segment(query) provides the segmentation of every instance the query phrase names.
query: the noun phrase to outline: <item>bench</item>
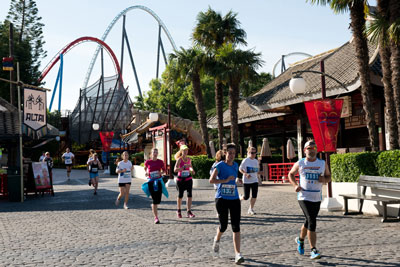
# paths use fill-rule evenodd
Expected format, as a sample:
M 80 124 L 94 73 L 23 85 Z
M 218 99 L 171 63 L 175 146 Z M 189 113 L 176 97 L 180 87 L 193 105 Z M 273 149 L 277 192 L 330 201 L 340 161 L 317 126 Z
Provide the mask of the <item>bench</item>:
M 358 186 L 362 186 L 362 190 L 361 194 L 340 194 L 344 199 L 344 206 L 345 210 L 344 215 L 357 214 L 363 214 L 362 211 L 364 200 L 373 201 L 378 201 L 382 203 L 383 207 L 383 217 L 382 222 L 387 222 L 387 205 L 396 204 L 400 204 L 400 193 L 398 198 L 392 197 L 385 197 L 373 195 L 365 195 L 367 187 L 374 189 L 395 190 L 400 192 L 400 178 L 387 177 L 373 176 L 359 176 Z M 360 201 L 359 208 L 359 212 L 348 212 L 348 199 L 359 199 Z M 399 211 L 397 219 L 400 219 L 400 208 Z

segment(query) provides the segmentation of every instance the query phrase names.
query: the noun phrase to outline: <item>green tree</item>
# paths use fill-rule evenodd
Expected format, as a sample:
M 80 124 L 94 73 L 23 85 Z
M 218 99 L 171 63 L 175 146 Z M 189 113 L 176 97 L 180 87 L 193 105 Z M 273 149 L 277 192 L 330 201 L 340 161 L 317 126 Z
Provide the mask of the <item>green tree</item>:
M 223 81 L 229 85 L 229 104 L 231 128 L 231 141 L 238 145 L 238 135 L 239 131 L 238 122 L 238 106 L 240 95 L 239 85 L 244 80 L 252 79 L 258 75 L 256 69 L 262 65 L 261 54 L 253 52 L 252 50 L 245 50 L 235 49 L 233 45 L 229 44 L 222 46 L 218 51 L 216 58 L 217 61 L 224 65 L 223 71 L 220 76 L 223 77 Z
M 204 73 L 204 69 L 205 55 L 204 51 L 197 47 L 186 49 L 182 48 L 178 51 L 176 51 L 170 55 L 170 61 L 176 61 L 176 75 L 173 75 L 177 81 L 188 81 L 192 82 L 194 99 L 195 99 L 197 113 L 203 140 L 206 146 L 208 156 L 211 157 L 211 153 L 209 143 L 209 139 L 207 127 L 207 119 L 205 109 L 204 107 L 203 94 L 201 87 L 201 77 Z
M 40 59 L 46 57 L 46 52 L 43 48 L 44 43 L 43 37 L 43 33 L 42 29 L 44 24 L 40 22 L 42 18 L 38 14 L 38 9 L 34 0 L 11 0 L 10 8 L 7 17 L 7 19 L 13 23 L 16 29 L 17 37 L 17 43 L 20 44 L 23 40 L 27 40 L 29 42 L 32 49 L 31 51 L 32 57 L 32 67 L 34 72 L 38 72 L 40 65 Z
M 375 119 L 375 114 L 373 102 L 372 89 L 369 72 L 369 59 L 367 39 L 364 33 L 365 29 L 365 19 L 368 8 L 366 0 L 309 0 L 312 4 L 316 3 L 322 5 L 330 5 L 334 12 L 339 13 L 350 11 L 351 24 L 350 24 L 353 34 L 358 68 L 361 84 L 361 92 L 363 103 L 363 108 L 367 125 L 369 136 L 370 145 L 372 150 L 376 151 L 378 147 L 378 142 Z
M 269 73 L 261 72 L 260 74 L 255 77 L 251 80 L 249 79 L 243 80 L 240 84 L 240 96 L 241 98 L 245 98 L 252 95 L 257 92 L 268 83 L 272 80 L 272 75 Z
M 207 71 L 215 80 L 214 87 L 215 85 L 215 98 L 218 127 L 218 137 L 220 150 L 222 149 L 223 137 L 223 95 L 224 97 L 222 78 L 220 74 L 223 70 L 223 66 L 216 61 L 215 58 L 217 51 L 223 44 L 231 44 L 235 45 L 240 44 L 247 44 L 245 40 L 246 36 L 246 32 L 240 27 L 240 23 L 237 19 L 237 13 L 229 12 L 224 16 L 210 8 L 205 12 L 200 12 L 197 17 L 197 23 L 193 32 L 192 36 L 194 43 L 205 48 L 209 56 L 206 66 Z

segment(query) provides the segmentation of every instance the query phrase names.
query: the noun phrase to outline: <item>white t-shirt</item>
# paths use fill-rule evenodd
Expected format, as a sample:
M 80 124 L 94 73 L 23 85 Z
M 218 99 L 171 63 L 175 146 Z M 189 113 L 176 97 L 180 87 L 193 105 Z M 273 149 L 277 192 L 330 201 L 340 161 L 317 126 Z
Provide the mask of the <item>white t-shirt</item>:
M 243 170 L 247 173 L 251 175 L 251 177 L 249 178 L 245 177 L 245 175 L 243 175 L 243 183 L 247 184 L 254 183 L 258 183 L 258 173 L 260 168 L 259 167 L 259 163 L 257 159 L 252 159 L 248 157 L 241 162 L 239 169 Z
M 66 153 L 66 152 L 62 155 L 62 159 L 63 157 L 65 161 L 65 164 L 72 164 L 72 161 L 74 157 L 74 154 L 71 152 Z
M 119 162 L 117 166 L 116 171 L 126 169 L 126 172 L 120 173 L 118 175 L 118 183 L 127 183 L 131 182 L 131 169 L 133 165 L 132 165 L 131 161 L 128 160 L 127 162 L 121 161 Z
M 319 182 L 319 176 L 325 173 L 325 161 L 317 158 L 315 161 L 311 162 L 304 158 L 298 161 L 299 167 L 300 185 L 302 190 L 298 192 L 298 200 L 304 200 L 314 202 L 318 202 L 322 200 L 322 186 L 323 184 Z

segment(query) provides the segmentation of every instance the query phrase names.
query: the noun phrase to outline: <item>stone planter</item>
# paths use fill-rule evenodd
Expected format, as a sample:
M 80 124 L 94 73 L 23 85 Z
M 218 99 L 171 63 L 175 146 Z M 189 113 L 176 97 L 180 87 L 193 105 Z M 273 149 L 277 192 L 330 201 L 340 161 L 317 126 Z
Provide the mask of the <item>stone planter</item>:
M 337 199 L 340 204 L 344 205 L 343 197 L 339 196 L 339 194 L 360 194 L 362 191 L 362 187 L 357 186 L 357 183 L 343 182 L 332 182 L 333 197 Z M 375 201 L 364 201 L 363 208 L 363 213 L 367 214 L 378 215 L 382 215 L 383 211 L 382 203 Z M 374 195 L 390 197 L 398 197 L 398 192 L 392 191 L 374 189 L 371 193 L 371 188 L 367 187 L 366 195 Z M 393 216 L 397 217 L 399 208 L 400 205 L 388 205 L 387 208 L 388 216 Z M 348 204 L 349 210 L 354 211 L 358 211 L 360 201 L 355 199 L 349 199 Z

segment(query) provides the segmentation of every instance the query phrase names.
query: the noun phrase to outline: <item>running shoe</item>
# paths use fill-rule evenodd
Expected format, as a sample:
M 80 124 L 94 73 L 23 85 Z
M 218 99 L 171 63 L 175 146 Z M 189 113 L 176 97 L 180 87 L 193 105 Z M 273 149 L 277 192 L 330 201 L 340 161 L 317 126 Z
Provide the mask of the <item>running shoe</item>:
M 313 248 L 311 252 L 310 259 L 317 259 L 321 258 L 321 254 L 319 252 L 316 248 Z
M 241 201 L 245 199 L 244 198 L 243 194 L 239 194 L 239 198 Z
M 240 254 L 242 253 L 237 253 L 235 257 L 235 264 L 239 265 L 243 263 L 244 261 L 244 259 L 242 255 Z
M 296 237 L 295 242 L 296 240 L 297 246 L 297 250 L 300 255 L 304 255 L 304 240 L 302 241 L 301 242 L 299 237 Z
M 249 208 L 248 213 L 250 215 L 255 215 L 255 213 L 253 209 Z
M 96 191 L 92 194 L 97 195 L 97 192 Z
M 158 217 L 155 217 L 154 224 L 160 224 L 160 219 L 159 221 Z
M 88 185 L 91 186 L 91 179 L 89 179 Z
M 217 252 L 218 254 L 219 250 L 220 241 L 217 241 L 214 237 L 213 246 L 213 250 L 216 254 Z
M 177 216 L 178 218 L 182 218 L 181 210 L 177 210 Z
M 119 206 L 120 202 L 121 201 L 117 198 L 115 202 L 115 205 L 118 206 Z
M 125 203 L 124 205 L 124 209 L 129 209 L 129 208 Z
M 191 211 L 190 209 L 188 212 L 187 210 L 187 217 L 190 218 L 194 218 L 195 216 Z

